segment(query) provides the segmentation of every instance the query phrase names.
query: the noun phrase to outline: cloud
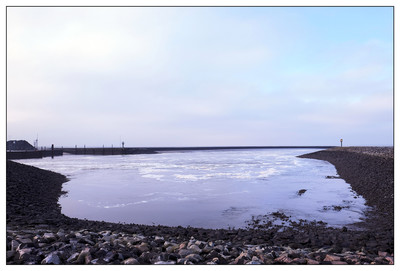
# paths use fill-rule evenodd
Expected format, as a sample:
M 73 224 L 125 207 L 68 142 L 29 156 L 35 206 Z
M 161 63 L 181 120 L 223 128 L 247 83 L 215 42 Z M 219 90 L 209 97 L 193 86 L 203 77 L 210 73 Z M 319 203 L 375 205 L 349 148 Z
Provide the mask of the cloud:
M 324 27 L 316 27 L 317 22 L 323 25 L 324 19 L 301 9 L 228 8 L 8 8 L 8 76 L 7 97 L 8 111 L 7 120 L 9 136 L 26 137 L 37 132 L 71 145 L 87 143 L 93 137 L 100 146 L 122 134 L 128 142 L 140 145 L 224 145 L 315 144 L 331 138 L 329 133 L 355 127 L 362 133 L 375 125 L 384 125 L 384 131 L 394 129 L 390 116 L 392 96 L 392 38 L 384 39 L 370 31 L 351 40 L 343 24 L 340 31 L 328 31 L 331 36 L 325 41 Z M 351 16 L 345 19 L 363 28 L 365 21 L 352 22 Z

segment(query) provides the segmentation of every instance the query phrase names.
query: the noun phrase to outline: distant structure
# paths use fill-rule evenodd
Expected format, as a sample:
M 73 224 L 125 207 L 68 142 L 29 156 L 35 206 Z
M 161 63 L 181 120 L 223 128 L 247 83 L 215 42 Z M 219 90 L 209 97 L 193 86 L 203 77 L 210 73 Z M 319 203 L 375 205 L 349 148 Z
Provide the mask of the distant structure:
M 341 146 L 342 148 L 343 139 L 340 139 Z
M 35 150 L 35 147 L 33 146 L 25 140 L 9 140 L 11 141 L 7 141 L 6 149 L 11 151 L 22 150 Z
M 38 135 L 36 139 L 34 142 L 34 147 L 37 151 L 38 149 Z

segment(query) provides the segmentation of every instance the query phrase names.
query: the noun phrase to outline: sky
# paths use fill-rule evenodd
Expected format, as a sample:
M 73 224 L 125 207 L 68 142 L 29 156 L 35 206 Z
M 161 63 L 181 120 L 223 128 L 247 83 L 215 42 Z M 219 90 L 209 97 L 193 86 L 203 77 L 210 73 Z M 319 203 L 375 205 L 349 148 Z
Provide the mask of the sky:
M 40 146 L 120 146 L 122 141 L 129 147 L 190 146 L 292 146 L 340 145 L 340 138 L 345 146 L 393 146 L 393 8 L 387 7 L 122 7 L 7 7 L 7 140 L 26 140 L 31 143 L 38 137 Z

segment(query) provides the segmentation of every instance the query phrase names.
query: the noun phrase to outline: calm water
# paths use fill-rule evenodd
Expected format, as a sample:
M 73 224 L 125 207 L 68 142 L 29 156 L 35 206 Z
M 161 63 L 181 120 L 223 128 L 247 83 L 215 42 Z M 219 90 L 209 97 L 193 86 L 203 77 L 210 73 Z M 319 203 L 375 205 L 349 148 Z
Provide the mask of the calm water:
M 69 194 L 60 198 L 63 213 L 68 216 L 93 220 L 158 225 L 204 227 L 210 228 L 243 227 L 251 217 L 277 211 L 283 212 L 294 219 L 321 220 L 332 226 L 338 227 L 360 221 L 366 208 L 364 199 L 354 193 L 343 179 L 329 179 L 325 177 L 337 174 L 334 166 L 324 161 L 296 158 L 297 155 L 317 151 L 314 149 L 266 149 L 262 150 L 228 150 L 206 151 L 168 152 L 158 154 L 113 156 L 85 156 L 65 155 L 61 157 L 39 159 L 17 160 L 20 162 L 61 173 L 71 180 L 64 184 L 62 189 Z M 303 194 L 297 195 L 300 189 L 308 190 Z M 345 207 L 339 211 L 333 206 Z

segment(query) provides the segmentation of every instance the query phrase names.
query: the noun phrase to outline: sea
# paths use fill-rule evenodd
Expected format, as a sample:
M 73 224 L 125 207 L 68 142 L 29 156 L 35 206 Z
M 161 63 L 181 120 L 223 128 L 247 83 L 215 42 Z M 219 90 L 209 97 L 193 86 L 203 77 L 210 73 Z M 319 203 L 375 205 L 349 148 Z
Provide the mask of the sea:
M 64 174 L 69 180 L 61 188 L 68 193 L 60 197 L 59 202 L 63 214 L 76 218 L 111 222 L 174 226 L 185 226 L 208 228 L 246 228 L 253 219 L 270 216 L 276 212 L 283 213 L 292 220 L 322 221 L 332 227 L 341 227 L 362 221 L 368 208 L 363 197 L 356 194 L 346 182 L 338 176 L 335 167 L 326 161 L 298 158 L 297 156 L 319 150 L 317 149 L 281 148 L 283 149 L 259 149 L 171 151 L 154 154 L 126 155 L 72 155 L 66 154 L 52 158 L 18 160 L 18 162 Z

